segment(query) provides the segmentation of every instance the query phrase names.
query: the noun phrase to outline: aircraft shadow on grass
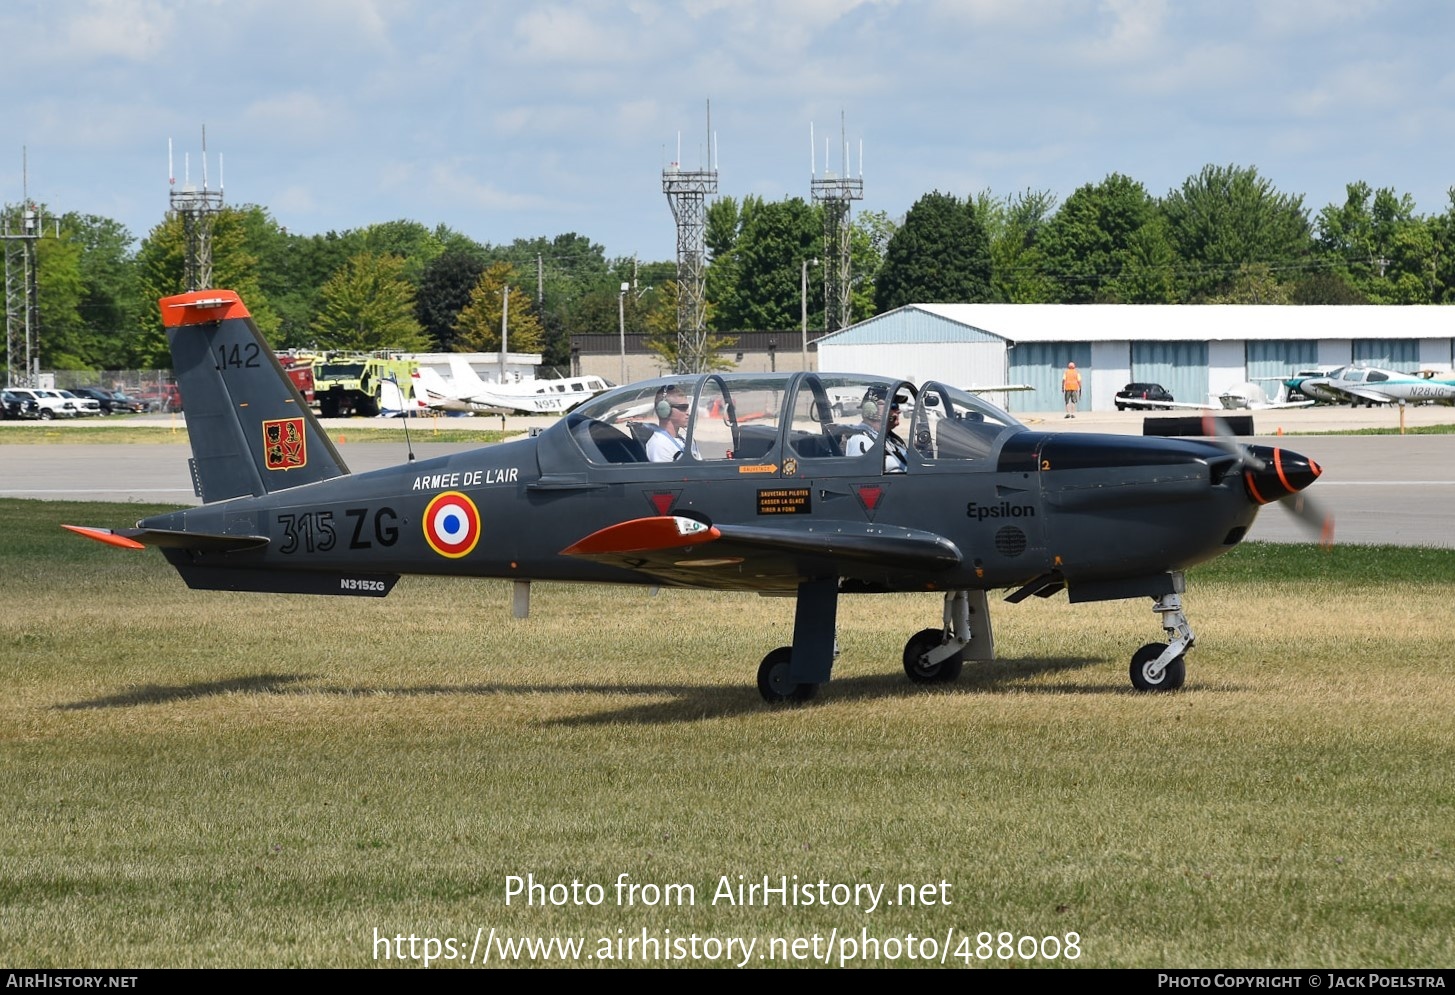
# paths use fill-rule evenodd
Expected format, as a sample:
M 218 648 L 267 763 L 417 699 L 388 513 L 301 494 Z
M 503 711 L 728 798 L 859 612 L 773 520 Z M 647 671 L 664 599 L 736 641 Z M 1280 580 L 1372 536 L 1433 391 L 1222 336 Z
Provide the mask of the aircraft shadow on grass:
M 272 694 L 291 693 L 286 686 L 310 679 L 308 674 L 263 674 L 224 680 L 176 685 L 145 685 L 125 692 L 94 699 L 53 705 L 55 710 L 79 710 L 133 707 L 168 703 L 231 694 Z
M 126 708 L 183 702 L 224 695 L 252 695 L 367 697 L 376 696 L 421 697 L 580 694 L 616 698 L 670 698 L 544 721 L 546 725 L 650 724 L 686 722 L 756 713 L 762 709 L 756 698 L 725 685 L 666 683 L 595 684 L 588 682 L 544 684 L 474 683 L 395 686 L 306 686 L 311 674 L 262 674 L 247 677 L 174 685 L 148 685 L 105 697 L 53 705 L 54 709 L 67 711 Z M 1120 686 L 1081 684 L 1074 686 L 1027 686 L 1020 682 L 1032 677 L 1101 666 L 1104 661 L 1069 658 L 1022 660 L 1003 658 L 965 672 L 957 684 L 944 686 L 943 691 L 960 694 L 1130 694 L 1131 690 Z M 846 701 L 908 697 L 924 693 L 885 675 L 866 675 L 839 679 L 835 698 Z

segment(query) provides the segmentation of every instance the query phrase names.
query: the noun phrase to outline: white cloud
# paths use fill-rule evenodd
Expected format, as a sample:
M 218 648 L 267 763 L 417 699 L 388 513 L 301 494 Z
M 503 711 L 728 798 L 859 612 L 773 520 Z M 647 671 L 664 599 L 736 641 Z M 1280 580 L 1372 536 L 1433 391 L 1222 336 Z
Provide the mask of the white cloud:
M 63 23 L 66 51 L 58 54 L 64 61 L 73 59 L 83 61 L 94 58 L 115 57 L 138 63 L 151 62 L 165 56 L 172 41 L 176 14 L 172 6 L 156 0 L 90 0 L 79 10 L 58 3 L 57 9 L 66 19 Z M 16 40 L 11 38 L 6 47 L 13 46 Z
M 342 134 L 351 133 L 354 124 L 352 109 L 338 106 L 313 93 L 303 90 L 270 94 L 247 104 L 240 112 L 241 122 L 250 128 L 256 136 L 264 137 L 271 142 L 282 142 L 295 146 L 315 147 L 327 143 Z

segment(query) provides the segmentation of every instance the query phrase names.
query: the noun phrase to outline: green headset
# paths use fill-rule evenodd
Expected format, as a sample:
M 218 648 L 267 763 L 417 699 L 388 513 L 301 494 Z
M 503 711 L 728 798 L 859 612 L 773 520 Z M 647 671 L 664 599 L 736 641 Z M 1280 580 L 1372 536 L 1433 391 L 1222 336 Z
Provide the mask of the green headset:
M 673 409 L 672 404 L 668 399 L 668 395 L 672 389 L 670 386 L 665 386 L 658 389 L 655 401 L 655 413 L 659 420 L 663 420 L 670 417 Z

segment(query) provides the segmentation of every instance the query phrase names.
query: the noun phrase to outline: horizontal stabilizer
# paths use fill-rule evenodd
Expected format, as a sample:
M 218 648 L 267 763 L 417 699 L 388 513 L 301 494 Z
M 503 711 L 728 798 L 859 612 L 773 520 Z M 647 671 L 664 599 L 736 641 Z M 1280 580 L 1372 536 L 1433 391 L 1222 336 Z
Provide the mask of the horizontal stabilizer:
M 165 530 L 138 528 L 112 530 L 103 528 L 63 525 L 68 530 L 106 544 L 120 547 L 137 549 L 153 547 L 211 553 L 240 551 L 259 548 L 268 545 L 269 539 L 263 536 L 224 535 L 175 530 Z

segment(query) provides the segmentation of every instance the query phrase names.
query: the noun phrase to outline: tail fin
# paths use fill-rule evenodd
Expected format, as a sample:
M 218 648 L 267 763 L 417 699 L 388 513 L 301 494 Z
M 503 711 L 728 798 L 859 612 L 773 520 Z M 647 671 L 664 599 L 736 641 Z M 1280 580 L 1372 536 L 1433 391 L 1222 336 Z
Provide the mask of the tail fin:
M 426 366 L 420 366 L 414 371 L 412 378 L 415 382 L 415 396 L 427 404 L 432 396 L 441 400 L 453 397 L 450 387 L 432 367 Z
M 288 379 L 236 292 L 223 290 L 202 290 L 161 299 L 160 306 L 181 394 L 193 453 L 193 473 L 200 497 L 208 503 L 246 495 L 256 496 L 347 474 L 348 468 L 292 382 Z
M 461 393 L 478 390 L 486 385 L 463 356 L 454 355 L 449 358 L 454 387 Z

